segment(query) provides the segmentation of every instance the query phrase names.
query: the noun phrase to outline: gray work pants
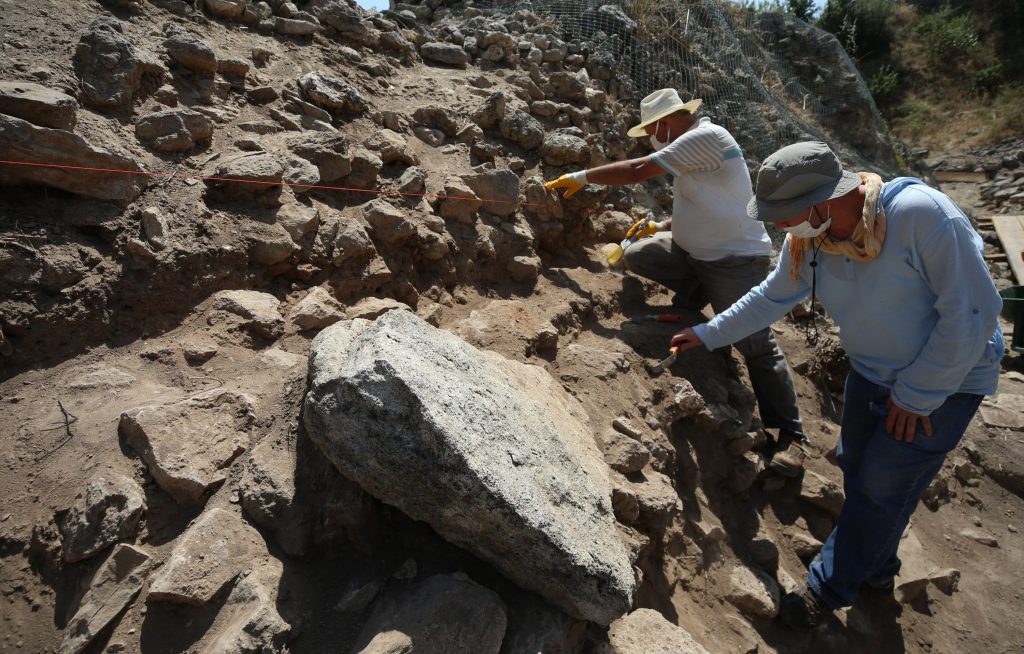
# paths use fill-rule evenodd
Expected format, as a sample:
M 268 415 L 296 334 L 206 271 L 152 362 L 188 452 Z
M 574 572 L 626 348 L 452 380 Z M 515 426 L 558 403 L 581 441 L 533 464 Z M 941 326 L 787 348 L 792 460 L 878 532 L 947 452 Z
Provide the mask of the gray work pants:
M 715 313 L 722 312 L 767 277 L 770 259 L 766 256 L 736 256 L 713 261 L 696 260 L 673 241 L 669 232 L 660 232 L 628 247 L 624 256 L 626 267 L 633 273 L 661 284 L 676 293 L 673 305 L 699 310 L 709 301 Z M 763 424 L 767 428 L 803 433 L 791 370 L 768 327 L 734 344 L 745 359 Z

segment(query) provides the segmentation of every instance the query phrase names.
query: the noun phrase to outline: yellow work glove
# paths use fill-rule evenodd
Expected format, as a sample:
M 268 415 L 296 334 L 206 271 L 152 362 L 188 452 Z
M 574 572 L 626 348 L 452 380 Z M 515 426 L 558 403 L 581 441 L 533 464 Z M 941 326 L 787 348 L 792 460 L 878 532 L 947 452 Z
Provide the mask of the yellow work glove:
M 626 239 L 630 241 L 635 241 L 648 236 L 652 235 L 658 231 L 658 224 L 649 219 L 642 219 L 629 228 L 626 234 Z
M 588 183 L 586 171 L 581 171 L 564 175 L 554 180 L 544 183 L 545 190 L 565 189 L 563 197 L 567 199 L 571 197 Z

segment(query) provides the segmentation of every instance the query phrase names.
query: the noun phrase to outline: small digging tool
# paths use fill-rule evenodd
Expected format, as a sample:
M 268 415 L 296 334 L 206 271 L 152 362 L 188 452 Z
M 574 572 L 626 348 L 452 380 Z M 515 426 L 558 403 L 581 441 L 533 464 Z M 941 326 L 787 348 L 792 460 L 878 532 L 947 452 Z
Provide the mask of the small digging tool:
M 669 356 L 664 359 L 654 366 L 650 368 L 651 375 L 660 375 L 663 371 L 674 363 L 677 357 L 678 349 L 677 347 L 671 347 Z
M 660 313 L 658 314 L 647 314 L 629 319 L 630 322 L 648 322 L 653 321 L 671 323 L 675 323 L 681 321 L 681 315 L 672 313 Z

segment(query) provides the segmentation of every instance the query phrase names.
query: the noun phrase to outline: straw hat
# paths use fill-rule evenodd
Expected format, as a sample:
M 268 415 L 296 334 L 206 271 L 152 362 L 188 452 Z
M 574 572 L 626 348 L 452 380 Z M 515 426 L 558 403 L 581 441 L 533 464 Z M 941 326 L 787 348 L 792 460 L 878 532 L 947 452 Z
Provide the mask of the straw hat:
M 695 99 L 683 104 L 675 88 L 659 89 L 645 97 L 641 102 L 641 122 L 627 131 L 627 135 L 633 137 L 646 137 L 645 127 L 677 111 L 683 110 L 693 113 L 702 105 L 702 99 Z

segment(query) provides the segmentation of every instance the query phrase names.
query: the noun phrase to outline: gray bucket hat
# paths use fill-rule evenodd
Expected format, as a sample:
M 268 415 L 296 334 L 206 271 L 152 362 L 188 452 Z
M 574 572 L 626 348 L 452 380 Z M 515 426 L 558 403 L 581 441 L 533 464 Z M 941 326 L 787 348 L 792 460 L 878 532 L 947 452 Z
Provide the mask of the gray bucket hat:
M 752 219 L 774 223 L 786 220 L 817 203 L 845 195 L 860 185 L 861 181 L 858 174 L 844 170 L 838 158 L 825 143 L 818 141 L 809 141 L 790 145 L 780 149 L 766 158 L 758 170 L 753 197 L 748 203 L 747 212 Z

